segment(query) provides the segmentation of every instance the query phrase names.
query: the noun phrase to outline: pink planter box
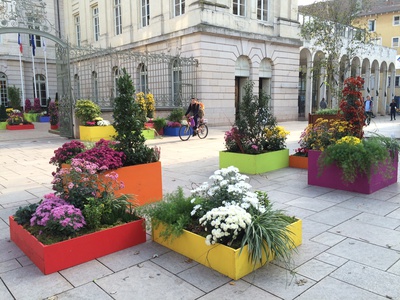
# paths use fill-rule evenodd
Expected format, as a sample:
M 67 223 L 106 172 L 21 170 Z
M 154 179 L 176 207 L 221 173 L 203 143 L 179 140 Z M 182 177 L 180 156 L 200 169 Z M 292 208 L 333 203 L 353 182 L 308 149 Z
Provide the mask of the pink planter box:
M 342 172 L 336 165 L 332 165 L 324 169 L 323 173 L 318 177 L 318 159 L 321 153 L 320 151 L 310 150 L 308 157 L 308 184 L 318 186 L 366 194 L 370 194 L 392 184 L 397 182 L 398 164 L 398 157 L 396 156 L 393 162 L 393 170 L 388 170 L 385 166 L 381 165 L 381 172 L 371 174 L 370 181 L 366 175 L 359 175 L 356 179 L 354 183 L 343 182 L 341 178 L 342 176 Z M 390 179 L 386 177 L 391 176 Z

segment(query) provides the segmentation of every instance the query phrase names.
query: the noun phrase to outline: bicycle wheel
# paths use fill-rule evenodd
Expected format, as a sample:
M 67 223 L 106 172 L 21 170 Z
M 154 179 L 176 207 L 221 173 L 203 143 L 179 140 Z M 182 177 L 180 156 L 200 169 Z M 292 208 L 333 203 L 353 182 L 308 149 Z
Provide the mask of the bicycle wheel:
M 191 127 L 187 125 L 184 125 L 180 127 L 179 132 L 179 136 L 182 141 L 186 141 L 190 138 L 191 134 Z
M 197 134 L 200 139 L 203 139 L 207 137 L 208 133 L 208 129 L 207 125 L 203 124 L 199 125 Z

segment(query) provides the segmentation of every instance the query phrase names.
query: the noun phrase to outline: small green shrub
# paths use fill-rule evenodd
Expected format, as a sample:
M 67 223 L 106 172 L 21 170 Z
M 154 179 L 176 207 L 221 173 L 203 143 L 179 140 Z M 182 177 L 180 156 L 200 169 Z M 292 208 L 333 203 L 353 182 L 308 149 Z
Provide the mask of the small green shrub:
M 21 102 L 20 93 L 20 89 L 14 86 L 10 87 L 8 87 L 8 98 L 10 102 L 9 104 L 13 109 L 17 109 L 20 110 L 21 108 Z
M 91 100 L 87 100 L 81 99 L 76 102 L 75 109 L 75 113 L 77 118 L 84 124 L 87 122 L 93 121 L 95 118 L 100 116 L 101 114 L 101 110 L 99 106 Z
M 35 204 L 31 204 L 24 207 L 19 207 L 19 208 L 14 215 L 14 219 L 17 223 L 21 225 L 24 224 L 29 224 L 33 214 L 36 210 L 39 204 L 40 203 L 33 203 Z
M 320 115 L 334 115 L 338 114 L 339 110 L 340 109 L 335 109 L 327 108 L 325 109 L 318 110 L 313 114 Z
M 171 122 L 181 122 L 183 118 L 184 114 L 183 109 L 181 108 L 177 108 L 173 110 L 172 110 L 168 117 L 166 118 Z
M 167 123 L 165 118 L 159 117 L 158 117 L 153 120 L 155 130 L 158 131 L 162 129 L 162 128 L 166 126 Z

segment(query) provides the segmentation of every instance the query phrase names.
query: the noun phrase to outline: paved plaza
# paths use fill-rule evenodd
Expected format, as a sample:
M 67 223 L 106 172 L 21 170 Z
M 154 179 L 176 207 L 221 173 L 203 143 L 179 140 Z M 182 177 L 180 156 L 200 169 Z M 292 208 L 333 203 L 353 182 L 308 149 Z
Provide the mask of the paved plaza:
M 369 195 L 341 191 L 307 185 L 307 170 L 288 168 L 259 175 L 250 175 L 250 182 L 254 189 L 266 191 L 276 208 L 284 209 L 290 214 L 303 219 L 303 243 L 294 254 L 291 271 L 286 270 L 280 263 L 273 262 L 236 281 L 205 267 L 153 242 L 149 234 L 146 243 L 49 275 L 43 275 L 9 238 L 8 218 L 20 206 L 39 201 L 43 195 L 51 191 L 51 174 L 56 168 L 48 162 L 54 150 L 69 140 L 48 132 L 49 123 L 35 123 L 36 130 L 18 131 L 0 130 L 0 300 L 23 299 L 161 299 L 165 300 L 186 299 L 265 299 L 272 300 L 285 299 L 312 300 L 335 299 L 400 299 L 400 183 L 395 184 Z M 211 127 L 208 137 L 203 141 L 195 137 L 186 142 L 180 141 L 179 137 L 165 137 L 148 141 L 147 144 L 160 146 L 163 175 L 163 193 L 172 192 L 180 185 L 188 193 L 191 188 L 205 181 L 218 167 L 218 152 L 224 149 L 224 133 L 229 127 Z M 400 120 L 391 123 L 389 115 L 374 118 L 366 130 L 367 136 L 374 132 L 400 139 Z M 301 133 L 307 122 L 295 121 L 278 123 L 291 132 L 287 144 L 293 154 Z

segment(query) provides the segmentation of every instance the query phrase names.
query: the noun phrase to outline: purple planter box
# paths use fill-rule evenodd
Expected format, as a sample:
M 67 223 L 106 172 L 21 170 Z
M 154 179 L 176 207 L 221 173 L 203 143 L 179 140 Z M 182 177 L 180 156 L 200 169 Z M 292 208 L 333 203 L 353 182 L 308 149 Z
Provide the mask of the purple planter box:
M 393 163 L 393 170 L 387 170 L 387 167 L 382 165 L 380 171 L 371 175 L 370 181 L 366 175 L 359 175 L 356 179 L 354 183 L 343 182 L 342 178 L 342 171 L 336 165 L 332 165 L 324 169 L 323 173 L 318 177 L 318 159 L 321 153 L 320 151 L 310 150 L 308 157 L 308 184 L 318 186 L 366 194 L 370 194 L 392 184 L 397 182 L 398 164 L 398 158 L 397 154 Z M 390 178 L 386 178 L 390 175 Z

